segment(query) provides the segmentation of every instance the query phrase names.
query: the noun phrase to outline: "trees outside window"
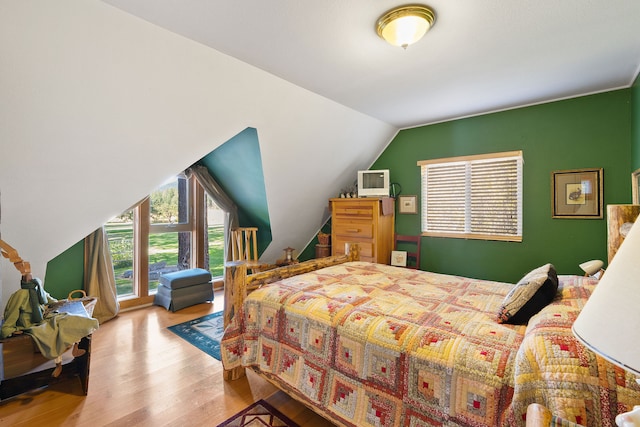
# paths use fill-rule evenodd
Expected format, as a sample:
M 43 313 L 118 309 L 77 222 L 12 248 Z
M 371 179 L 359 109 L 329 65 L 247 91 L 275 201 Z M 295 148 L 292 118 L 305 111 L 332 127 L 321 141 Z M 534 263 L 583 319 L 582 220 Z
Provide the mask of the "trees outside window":
M 223 213 L 204 192 L 195 179 L 181 175 L 173 178 L 161 186 L 148 197 L 106 224 L 107 234 L 114 267 L 118 297 L 123 308 L 152 302 L 161 274 L 196 267 L 209 269 L 214 277 L 222 276 L 224 260 Z

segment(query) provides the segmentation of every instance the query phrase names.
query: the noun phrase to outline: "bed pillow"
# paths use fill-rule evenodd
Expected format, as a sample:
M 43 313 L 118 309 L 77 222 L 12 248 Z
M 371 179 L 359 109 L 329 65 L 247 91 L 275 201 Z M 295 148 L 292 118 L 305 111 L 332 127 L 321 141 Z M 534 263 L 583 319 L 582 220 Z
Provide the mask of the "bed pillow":
M 498 316 L 498 323 L 519 324 L 526 324 L 530 318 L 551 302 L 555 297 L 558 287 L 558 280 L 555 268 L 552 264 L 547 264 L 533 270 L 523 277 L 506 296 L 501 306 Z

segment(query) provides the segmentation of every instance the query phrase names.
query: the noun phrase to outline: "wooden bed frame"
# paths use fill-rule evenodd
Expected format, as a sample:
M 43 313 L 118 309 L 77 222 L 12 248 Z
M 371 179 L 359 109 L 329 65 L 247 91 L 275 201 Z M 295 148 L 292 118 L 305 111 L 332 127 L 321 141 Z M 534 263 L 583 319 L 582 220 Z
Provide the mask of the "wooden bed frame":
M 225 293 L 223 315 L 225 328 L 229 325 L 237 313 L 241 313 L 243 303 L 248 293 L 266 284 L 297 275 L 342 263 L 359 260 L 359 246 L 354 243 L 349 245 L 349 251 L 345 255 L 320 258 L 247 275 L 247 264 L 243 261 L 229 262 L 225 264 L 224 285 Z M 246 374 L 244 366 L 223 371 L 224 379 L 228 381 L 242 378 Z
M 241 313 L 243 309 L 243 304 L 249 292 L 269 283 L 297 275 L 317 270 L 326 267 L 359 260 L 359 249 L 356 243 L 350 245 L 349 253 L 345 255 L 315 259 L 300 263 L 277 268 L 252 274 L 247 274 L 247 265 L 243 262 L 232 262 L 225 264 L 225 277 L 224 324 L 225 328 L 229 325 L 236 315 Z M 552 419 L 552 413 L 542 405 L 533 403 L 527 408 L 526 419 L 526 427 L 548 427 Z M 246 368 L 241 366 L 236 368 L 223 371 L 224 380 L 229 381 L 241 378 L 246 375 Z M 250 368 L 259 376 L 265 379 L 276 387 L 288 394 L 286 390 L 277 382 L 264 375 L 257 369 Z M 327 415 L 313 406 L 291 394 L 291 397 L 323 417 Z M 576 424 L 567 422 L 567 426 L 581 427 Z M 338 426 L 344 426 L 336 420 L 330 420 Z

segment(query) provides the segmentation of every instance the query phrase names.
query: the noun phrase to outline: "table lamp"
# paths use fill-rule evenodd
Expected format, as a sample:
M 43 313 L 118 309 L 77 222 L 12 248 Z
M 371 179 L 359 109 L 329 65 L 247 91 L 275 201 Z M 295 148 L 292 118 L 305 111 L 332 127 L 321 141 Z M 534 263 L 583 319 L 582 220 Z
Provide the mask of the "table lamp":
M 611 362 L 636 375 L 640 375 L 640 310 L 640 222 L 635 222 L 604 274 L 573 325 L 572 329 L 575 336 L 591 350 Z M 640 426 L 640 407 L 636 407 L 633 411 L 618 415 L 615 422 L 620 426 Z
M 579 267 L 585 272 L 585 276 L 596 276 L 598 279 L 604 271 L 602 268 L 604 264 L 602 260 L 591 260 L 586 262 L 579 264 Z

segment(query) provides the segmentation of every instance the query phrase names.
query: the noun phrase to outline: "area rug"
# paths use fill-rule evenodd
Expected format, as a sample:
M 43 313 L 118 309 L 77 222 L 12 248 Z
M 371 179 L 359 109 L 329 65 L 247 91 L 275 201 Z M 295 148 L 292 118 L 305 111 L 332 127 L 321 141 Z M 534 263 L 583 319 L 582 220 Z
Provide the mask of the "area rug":
M 273 427 L 300 427 L 264 400 L 259 400 L 232 417 L 217 426 L 218 427 L 262 427 L 266 426 Z
M 222 312 L 216 312 L 196 319 L 168 327 L 168 329 L 198 348 L 216 359 L 221 361 L 220 350 L 220 341 L 224 332 Z

